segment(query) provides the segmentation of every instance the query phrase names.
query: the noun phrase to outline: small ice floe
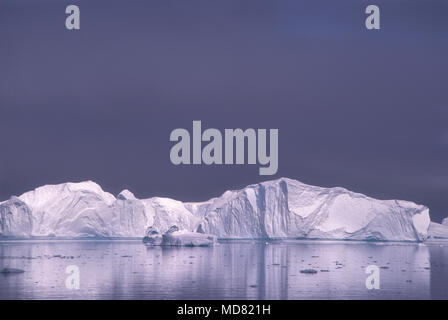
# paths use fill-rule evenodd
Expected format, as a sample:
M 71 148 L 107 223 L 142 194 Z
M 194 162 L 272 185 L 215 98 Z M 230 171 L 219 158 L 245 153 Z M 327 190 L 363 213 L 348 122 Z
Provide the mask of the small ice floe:
M 0 273 L 5 275 L 10 274 L 17 274 L 24 273 L 25 271 L 21 269 L 13 268 L 4 268 Z
M 299 273 L 310 274 L 316 274 L 318 271 L 314 269 L 304 269 L 299 271 L 301 272 Z
M 181 230 L 176 226 L 174 225 L 169 228 L 169 230 L 163 234 L 159 233 L 155 228 L 151 227 L 147 230 L 146 235 L 143 240 L 146 245 L 153 246 L 188 246 L 192 247 L 197 246 L 211 246 L 217 243 L 217 237 L 213 235 L 196 232 L 192 232 L 185 230 Z
M 192 246 L 190 247 L 199 246 L 213 246 L 217 241 L 217 237 L 213 235 L 186 231 L 187 230 L 180 230 L 171 233 L 167 233 L 163 234 L 163 239 L 161 245 L 164 246 Z
M 145 236 L 143 239 L 143 243 L 145 243 L 147 245 L 157 246 L 161 244 L 162 242 L 162 235 L 153 227 L 149 227 L 146 232 Z

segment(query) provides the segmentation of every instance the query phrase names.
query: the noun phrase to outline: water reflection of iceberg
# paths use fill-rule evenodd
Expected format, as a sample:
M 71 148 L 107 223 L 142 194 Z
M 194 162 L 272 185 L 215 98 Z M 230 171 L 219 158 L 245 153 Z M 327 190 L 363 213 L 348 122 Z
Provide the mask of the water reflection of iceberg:
M 258 299 L 414 299 L 427 299 L 430 295 L 429 277 L 430 277 L 428 247 L 416 245 L 389 245 L 333 243 L 328 242 L 316 244 L 295 244 L 257 245 L 258 254 L 252 253 L 250 246 L 240 248 L 235 252 L 230 252 L 231 257 L 248 256 L 247 261 L 233 258 L 229 260 L 233 263 L 232 270 L 239 270 L 246 273 L 246 282 L 257 284 L 257 287 L 246 287 L 247 296 Z M 365 267 L 373 263 L 380 267 L 381 283 L 381 290 L 366 290 L 365 281 L 368 276 L 365 272 Z M 299 270 L 310 269 L 318 270 L 317 275 L 301 274 Z
M 147 248 L 138 241 L 60 241 L 31 242 L 0 242 L 0 268 L 11 267 L 26 270 L 23 275 L 0 277 L 0 299 L 46 299 L 206 299 L 427 299 L 443 296 L 448 271 L 447 247 L 442 248 L 415 244 L 370 243 L 307 241 L 286 241 L 266 244 L 260 241 L 231 241 L 209 248 Z M 365 267 L 372 263 L 380 267 L 381 290 L 367 290 L 365 286 Z M 69 290 L 65 287 L 66 267 L 73 264 L 79 266 L 81 273 L 81 290 Z M 304 274 L 299 272 L 304 269 L 316 269 L 317 274 Z

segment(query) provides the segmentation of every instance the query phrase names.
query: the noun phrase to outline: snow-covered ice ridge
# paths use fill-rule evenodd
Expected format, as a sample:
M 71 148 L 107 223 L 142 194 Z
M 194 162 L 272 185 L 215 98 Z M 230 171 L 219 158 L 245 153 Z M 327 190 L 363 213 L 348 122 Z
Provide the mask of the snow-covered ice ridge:
M 137 199 L 129 190 L 124 190 L 116 197 L 105 191 L 97 184 L 91 181 L 42 186 L 34 190 L 0 203 L 0 237 L 101 237 L 105 238 L 128 237 L 143 237 L 148 227 L 153 227 L 161 233 L 166 232 L 173 224 L 184 230 L 216 235 L 220 238 L 285 238 L 420 241 L 427 239 L 430 220 L 428 208 L 408 201 L 394 200 L 378 200 L 340 188 L 326 188 L 307 185 L 292 179 L 282 178 L 251 185 L 239 190 L 226 192 L 220 196 L 204 202 L 187 203 L 167 198 L 156 197 L 145 199 Z

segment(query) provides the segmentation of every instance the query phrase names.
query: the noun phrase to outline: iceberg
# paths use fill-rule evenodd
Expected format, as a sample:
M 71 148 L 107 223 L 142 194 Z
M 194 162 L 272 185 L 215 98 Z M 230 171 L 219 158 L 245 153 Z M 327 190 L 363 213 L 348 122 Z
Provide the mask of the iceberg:
M 183 202 L 173 199 L 158 197 L 139 199 L 127 189 L 115 196 L 102 190 L 100 186 L 92 181 L 46 185 L 0 203 L 0 236 L 10 237 L 125 238 L 143 238 L 158 245 L 164 240 L 163 235 L 175 224 L 179 229 L 175 240 L 168 237 L 167 241 L 187 242 L 194 238 L 204 238 L 201 234 L 212 235 L 222 239 L 243 238 L 259 238 L 266 239 L 281 238 L 398 241 L 423 241 L 427 238 L 430 221 L 428 208 L 408 201 L 396 200 L 379 200 L 338 187 L 330 188 L 311 186 L 292 179 L 282 178 L 250 185 L 240 190 L 229 190 L 220 196 L 204 202 Z

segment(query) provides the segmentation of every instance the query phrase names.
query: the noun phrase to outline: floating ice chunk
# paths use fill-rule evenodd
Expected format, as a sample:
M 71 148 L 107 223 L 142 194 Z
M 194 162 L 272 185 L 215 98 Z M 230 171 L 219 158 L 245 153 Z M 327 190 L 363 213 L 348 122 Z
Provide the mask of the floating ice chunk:
M 11 268 L 4 268 L 0 273 L 7 275 L 8 274 L 15 274 L 24 273 L 25 271 L 21 269 Z
M 162 235 L 153 227 L 149 227 L 144 238 L 143 239 L 143 243 L 148 244 L 146 245 L 156 246 L 161 245 L 162 241 Z
M 161 245 L 164 246 L 210 246 L 214 245 L 217 241 L 217 237 L 213 235 L 200 233 L 192 232 L 185 230 L 178 230 L 180 231 L 168 232 L 163 235 L 163 239 Z

